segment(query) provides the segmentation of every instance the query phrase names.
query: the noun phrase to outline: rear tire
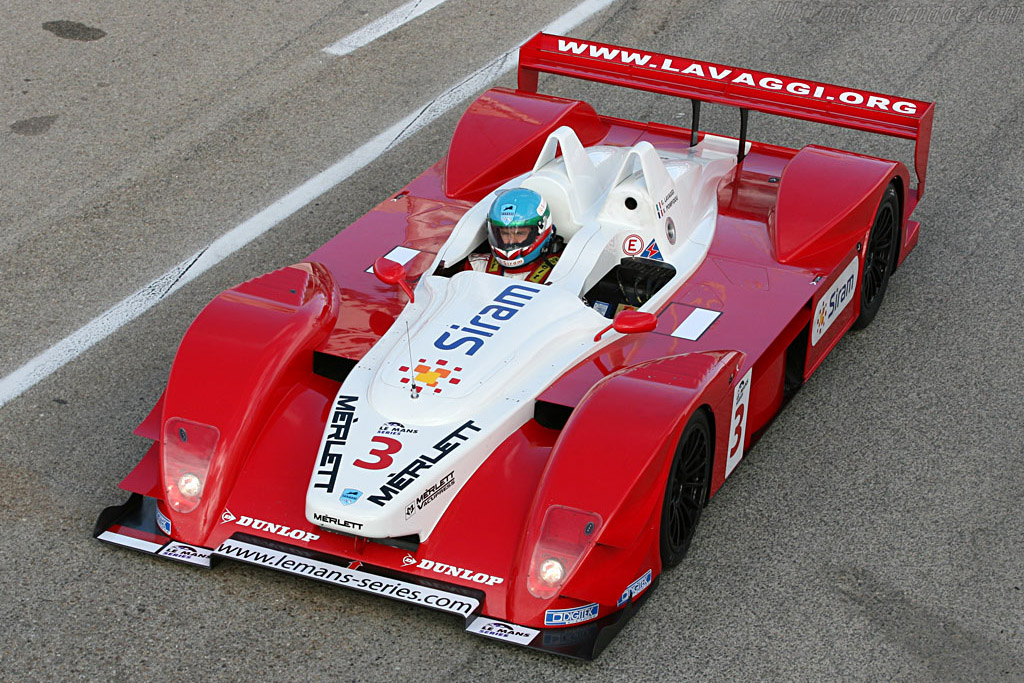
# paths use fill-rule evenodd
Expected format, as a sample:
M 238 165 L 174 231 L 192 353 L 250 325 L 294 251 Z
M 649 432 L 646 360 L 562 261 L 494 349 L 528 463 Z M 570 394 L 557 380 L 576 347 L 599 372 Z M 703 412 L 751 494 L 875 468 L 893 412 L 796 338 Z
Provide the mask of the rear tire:
M 853 325 L 854 329 L 863 329 L 870 324 L 879 310 L 886 292 L 889 279 L 895 267 L 899 248 L 898 240 L 899 232 L 899 203 L 895 187 L 891 183 L 887 188 L 880 203 L 871 229 L 865 254 L 861 286 L 860 309 L 859 316 Z
M 677 565 L 685 556 L 693 537 L 708 495 L 711 471 L 712 449 L 712 435 L 707 414 L 702 410 L 694 414 L 687 424 L 680 439 L 667 480 L 661 519 L 660 540 L 660 551 L 663 567 L 667 568 Z

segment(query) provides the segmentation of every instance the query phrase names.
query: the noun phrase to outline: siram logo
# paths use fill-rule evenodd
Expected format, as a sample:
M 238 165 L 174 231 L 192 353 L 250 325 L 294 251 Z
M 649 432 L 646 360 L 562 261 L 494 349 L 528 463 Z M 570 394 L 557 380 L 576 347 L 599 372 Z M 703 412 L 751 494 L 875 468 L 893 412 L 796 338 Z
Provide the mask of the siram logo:
M 540 289 L 524 285 L 514 284 L 507 287 L 493 299 L 493 303 L 486 305 L 463 326 L 451 325 L 451 329 L 466 333 L 454 339 L 452 332 L 444 332 L 434 343 L 435 348 L 451 351 L 468 345 L 468 350 L 461 351 L 466 355 L 472 356 L 484 345 L 485 340 L 501 329 L 501 324 L 512 318 Z
M 835 321 L 853 299 L 856 290 L 859 267 L 858 259 L 854 258 L 819 300 L 815 310 L 811 339 L 812 346 L 817 344 Z

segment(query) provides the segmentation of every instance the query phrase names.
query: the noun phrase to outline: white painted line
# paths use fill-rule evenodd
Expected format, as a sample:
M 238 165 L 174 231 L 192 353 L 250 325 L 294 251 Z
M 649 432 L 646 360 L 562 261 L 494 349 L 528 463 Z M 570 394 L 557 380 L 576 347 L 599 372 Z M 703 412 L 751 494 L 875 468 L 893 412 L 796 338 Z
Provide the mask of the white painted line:
M 398 263 L 404 266 L 416 256 L 421 253 L 420 251 L 402 246 L 397 246 L 385 255 L 385 258 Z M 373 273 L 373 267 L 372 265 L 363 272 L 369 273 Z
M 671 334 L 672 336 L 693 341 L 696 341 L 711 325 L 721 314 L 722 312 L 699 308 L 695 308 L 687 317 Z
M 193 280 L 365 167 L 380 156 L 447 112 L 487 84 L 511 70 L 516 64 L 517 50 L 529 37 L 417 111 L 412 112 L 403 119 L 252 217 L 234 228 L 207 247 L 140 289 L 64 339 L 32 359 L 0 381 L 0 408 L 151 308 L 162 299 Z M 541 29 L 548 33 L 566 33 L 617 0 L 587 0 Z
M 381 37 L 418 17 L 439 5 L 443 4 L 447 0 L 412 0 L 336 42 L 321 51 L 338 56 L 343 56 Z

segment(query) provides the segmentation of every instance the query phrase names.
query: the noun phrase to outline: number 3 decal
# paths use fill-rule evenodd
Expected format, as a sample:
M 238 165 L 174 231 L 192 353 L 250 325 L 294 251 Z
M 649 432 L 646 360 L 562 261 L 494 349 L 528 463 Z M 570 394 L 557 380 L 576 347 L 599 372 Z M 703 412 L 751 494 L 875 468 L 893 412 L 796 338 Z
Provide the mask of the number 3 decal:
M 393 438 L 380 436 L 375 436 L 370 440 L 375 443 L 380 444 L 380 448 L 376 449 L 370 451 L 369 455 L 378 458 L 375 462 L 366 461 L 361 459 L 354 461 L 354 465 L 363 468 L 375 470 L 384 469 L 390 466 L 393 462 L 392 454 L 396 453 L 401 449 L 402 445 L 399 441 Z
M 730 439 L 726 462 L 725 476 L 728 477 L 743 457 L 743 451 L 749 406 L 752 372 L 751 367 L 735 387 L 733 405 L 733 413 L 730 430 Z

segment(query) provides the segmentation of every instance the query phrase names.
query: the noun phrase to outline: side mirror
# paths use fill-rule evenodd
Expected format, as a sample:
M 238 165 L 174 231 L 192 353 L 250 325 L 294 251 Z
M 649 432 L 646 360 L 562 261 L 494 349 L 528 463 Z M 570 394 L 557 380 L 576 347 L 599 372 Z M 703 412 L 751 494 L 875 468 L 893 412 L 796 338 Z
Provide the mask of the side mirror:
M 410 302 L 414 302 L 414 297 L 412 289 L 406 280 L 407 273 L 403 265 L 399 263 L 383 257 L 379 257 L 373 264 L 373 271 L 378 280 L 387 284 L 394 286 L 396 285 L 404 291 L 409 298 Z
M 617 314 L 614 319 L 612 324 L 602 330 L 595 336 L 594 341 L 599 341 L 602 336 L 611 329 L 623 334 L 639 333 L 652 331 L 656 328 L 658 320 L 657 316 L 649 312 L 643 312 L 632 310 L 625 310 Z

